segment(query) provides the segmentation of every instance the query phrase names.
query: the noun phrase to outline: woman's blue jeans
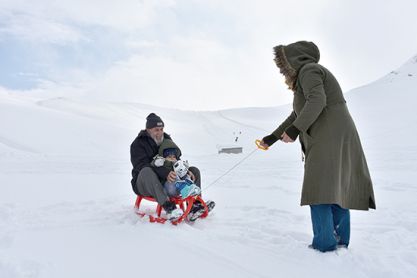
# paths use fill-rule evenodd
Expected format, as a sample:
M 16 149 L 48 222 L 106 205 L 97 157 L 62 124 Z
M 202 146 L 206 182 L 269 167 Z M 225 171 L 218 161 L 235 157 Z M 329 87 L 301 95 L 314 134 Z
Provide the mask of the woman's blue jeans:
M 323 252 L 335 250 L 339 244 L 346 247 L 349 245 L 350 233 L 350 213 L 348 209 L 341 208 L 339 205 L 333 204 L 322 204 L 318 205 L 310 205 L 313 230 L 314 235 L 312 245 L 313 248 Z

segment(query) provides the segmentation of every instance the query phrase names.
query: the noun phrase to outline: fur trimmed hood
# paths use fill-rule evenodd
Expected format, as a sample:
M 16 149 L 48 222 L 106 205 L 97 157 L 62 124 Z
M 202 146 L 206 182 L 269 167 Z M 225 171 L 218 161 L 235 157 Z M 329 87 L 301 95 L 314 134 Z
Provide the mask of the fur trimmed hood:
M 318 47 L 312 42 L 303 41 L 299 41 L 288 45 L 279 45 L 274 47 L 273 49 L 275 57 L 274 60 L 281 73 L 285 76 L 287 84 L 292 91 L 295 87 L 295 84 L 299 70 L 305 65 L 309 63 L 318 63 L 320 58 L 320 53 Z

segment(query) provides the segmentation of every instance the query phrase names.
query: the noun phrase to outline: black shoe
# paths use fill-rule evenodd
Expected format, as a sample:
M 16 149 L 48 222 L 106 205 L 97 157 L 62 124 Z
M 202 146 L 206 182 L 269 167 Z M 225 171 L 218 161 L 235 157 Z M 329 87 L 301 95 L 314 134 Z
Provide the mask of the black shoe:
M 207 200 L 206 205 L 208 208 L 208 212 L 212 211 L 212 210 L 215 206 L 216 205 L 215 202 L 211 200 Z
M 166 212 L 166 216 L 168 220 L 172 221 L 176 221 L 177 220 L 183 215 L 183 211 L 180 209 L 176 207 L 176 204 L 168 200 L 162 206 Z
M 176 209 L 176 204 L 173 202 L 169 200 L 168 200 L 162 205 L 163 209 L 167 212 L 165 213 L 170 213 L 172 211 Z
M 200 201 L 195 201 L 192 206 L 191 211 L 190 209 L 190 213 L 194 213 L 200 210 L 204 209 L 204 207 Z
M 201 202 L 197 201 L 193 204 L 193 205 L 187 217 L 188 221 L 192 222 L 196 220 L 200 217 L 205 213 L 205 208 L 203 204 Z M 210 212 L 214 207 L 216 202 L 209 200 L 206 202 L 207 209 L 208 207 L 208 212 Z

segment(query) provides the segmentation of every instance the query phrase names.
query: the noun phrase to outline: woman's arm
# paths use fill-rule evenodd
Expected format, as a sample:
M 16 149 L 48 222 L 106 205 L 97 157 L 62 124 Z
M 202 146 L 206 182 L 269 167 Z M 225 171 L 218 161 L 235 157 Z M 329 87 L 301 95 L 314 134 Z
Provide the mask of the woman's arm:
M 301 70 L 299 78 L 300 82 L 306 101 L 301 111 L 298 116 L 294 121 L 293 124 L 296 128 L 302 132 L 306 132 L 309 128 L 317 119 L 325 107 L 326 105 L 326 96 L 324 88 L 323 79 L 324 78 L 322 70 L 317 65 L 313 64 L 311 65 L 307 65 Z
M 287 128 L 292 125 L 292 124 L 297 117 L 294 111 L 293 111 L 279 127 L 271 134 L 267 136 L 266 136 L 262 139 L 262 143 L 264 143 L 268 146 L 270 146 L 276 142 L 276 141 L 281 139 L 281 137 Z

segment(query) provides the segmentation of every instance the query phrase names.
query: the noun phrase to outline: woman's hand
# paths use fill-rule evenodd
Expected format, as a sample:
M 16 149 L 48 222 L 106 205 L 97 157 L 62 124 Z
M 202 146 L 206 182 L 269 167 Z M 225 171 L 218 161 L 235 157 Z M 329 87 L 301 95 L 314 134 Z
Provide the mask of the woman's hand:
M 286 143 L 292 143 L 295 141 L 289 137 L 286 132 L 284 132 L 281 137 L 281 140 Z
M 266 149 L 269 148 L 269 145 L 267 144 L 262 140 L 259 144 L 260 146 Z
M 265 148 L 267 148 L 273 145 L 279 138 L 273 134 L 269 134 L 271 135 L 266 136 L 261 140 L 260 145 Z

